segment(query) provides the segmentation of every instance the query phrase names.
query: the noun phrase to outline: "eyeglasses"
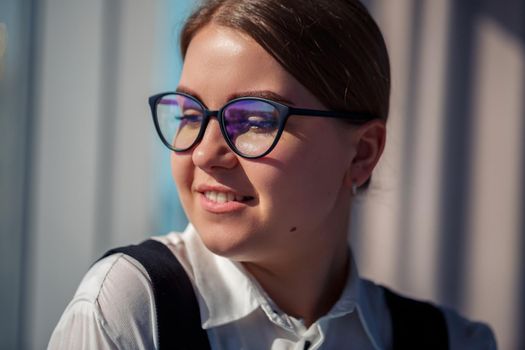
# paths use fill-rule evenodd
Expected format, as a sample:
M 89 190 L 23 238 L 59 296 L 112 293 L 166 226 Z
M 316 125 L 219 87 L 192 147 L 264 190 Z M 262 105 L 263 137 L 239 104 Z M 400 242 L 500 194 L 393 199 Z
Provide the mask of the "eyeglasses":
M 293 108 L 281 103 L 263 98 L 253 97 L 242 97 L 231 100 L 218 110 L 213 111 L 209 110 L 196 98 L 188 94 L 176 92 L 166 92 L 149 97 L 149 102 L 156 129 L 163 143 L 170 149 L 176 152 L 187 151 L 200 142 L 205 132 L 206 127 L 211 117 L 217 117 L 221 132 L 229 147 L 238 155 L 245 158 L 253 159 L 265 156 L 275 147 L 284 129 L 288 117 L 292 115 L 303 116 L 338 118 L 345 119 L 357 123 L 361 123 L 377 118 L 367 113 L 326 111 L 309 109 Z

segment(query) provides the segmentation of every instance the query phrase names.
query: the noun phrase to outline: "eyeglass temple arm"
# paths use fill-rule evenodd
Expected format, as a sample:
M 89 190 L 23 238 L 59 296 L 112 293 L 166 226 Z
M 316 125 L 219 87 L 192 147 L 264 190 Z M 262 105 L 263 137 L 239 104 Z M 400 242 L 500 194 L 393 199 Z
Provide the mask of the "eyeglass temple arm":
M 294 115 L 303 116 L 328 117 L 333 118 L 348 119 L 357 122 L 366 122 L 375 119 L 379 119 L 379 117 L 373 114 L 365 112 L 347 112 L 327 111 L 307 109 L 289 107 L 289 113 Z

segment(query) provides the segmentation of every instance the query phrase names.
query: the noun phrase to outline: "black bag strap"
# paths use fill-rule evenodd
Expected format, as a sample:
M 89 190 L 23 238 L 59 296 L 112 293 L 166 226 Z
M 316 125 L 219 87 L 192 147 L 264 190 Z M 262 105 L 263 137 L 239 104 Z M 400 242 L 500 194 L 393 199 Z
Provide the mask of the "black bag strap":
M 432 304 L 407 298 L 399 295 L 393 292 L 387 288 L 383 287 L 385 295 L 386 302 L 390 311 L 393 335 L 393 350 L 415 349 L 444 350 L 449 349 L 448 332 L 445 318 L 441 310 Z
M 157 322 L 157 333 L 159 349 L 211 349 L 206 332 L 201 326 L 199 307 L 192 285 L 183 267 L 169 248 L 161 242 L 149 239 L 138 245 L 132 245 L 113 249 L 107 252 L 101 259 L 115 253 L 123 253 L 136 259 L 146 270 L 151 280 L 154 294 Z

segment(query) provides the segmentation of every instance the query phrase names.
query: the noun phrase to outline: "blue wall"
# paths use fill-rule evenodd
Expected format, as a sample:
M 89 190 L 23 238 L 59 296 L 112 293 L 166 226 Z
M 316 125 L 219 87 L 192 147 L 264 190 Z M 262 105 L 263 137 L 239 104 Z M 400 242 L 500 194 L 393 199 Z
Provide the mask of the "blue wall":
M 182 62 L 179 47 L 179 34 L 185 19 L 189 14 L 195 3 L 193 1 L 181 0 L 175 1 L 163 0 L 159 7 L 157 44 L 158 50 L 158 58 L 157 85 L 164 91 L 170 91 L 175 89 L 178 83 L 182 66 Z M 155 143 L 154 152 L 156 175 L 153 179 L 155 189 L 153 203 L 157 207 L 155 211 L 156 219 L 154 223 L 155 234 L 166 233 L 173 230 L 180 231 L 186 226 L 187 220 L 179 201 L 175 185 L 172 178 L 169 158 L 170 152 L 157 138 Z

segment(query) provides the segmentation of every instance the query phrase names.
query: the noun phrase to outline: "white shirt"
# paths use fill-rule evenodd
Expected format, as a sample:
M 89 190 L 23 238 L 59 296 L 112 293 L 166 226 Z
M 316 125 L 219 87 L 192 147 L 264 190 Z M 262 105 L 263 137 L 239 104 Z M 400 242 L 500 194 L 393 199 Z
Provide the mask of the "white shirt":
M 382 288 L 359 277 L 354 260 L 351 266 L 345 287 L 340 298 L 328 313 L 315 322 L 307 329 L 301 321 L 280 311 L 260 286 L 240 264 L 211 253 L 203 244 L 194 228 L 190 224 L 183 234 L 173 233 L 166 236 L 154 238 L 167 245 L 181 262 L 193 283 L 200 309 L 202 326 L 207 332 L 212 349 L 268 349 L 281 350 L 290 349 L 304 350 L 306 341 L 310 343 L 309 349 L 390 349 L 392 334 L 389 312 L 385 303 Z M 121 254 L 114 254 L 96 263 L 87 273 L 52 334 L 48 349 L 157 349 L 156 315 L 151 280 L 141 265 L 131 257 Z M 496 343 L 492 333 L 486 325 L 467 321 L 451 310 L 443 309 L 447 323 L 451 349 L 496 349 Z

